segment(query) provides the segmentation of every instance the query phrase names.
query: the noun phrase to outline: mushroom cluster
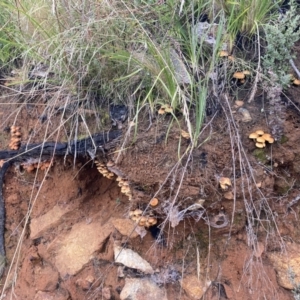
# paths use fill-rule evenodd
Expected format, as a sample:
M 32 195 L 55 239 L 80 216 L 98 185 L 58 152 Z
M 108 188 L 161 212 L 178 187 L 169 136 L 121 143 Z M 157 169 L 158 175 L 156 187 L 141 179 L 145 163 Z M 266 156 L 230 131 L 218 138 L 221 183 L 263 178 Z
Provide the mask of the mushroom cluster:
M 264 148 L 266 146 L 266 142 L 270 143 L 270 144 L 274 143 L 274 139 L 270 134 L 266 133 L 263 133 L 265 132 L 261 130 L 257 130 L 249 135 L 249 138 L 254 140 L 257 143 L 255 144 L 257 148 Z
M 238 79 L 240 83 L 244 83 L 245 81 L 245 77 L 251 74 L 250 71 L 246 70 L 242 71 L 236 72 L 233 74 L 233 78 Z
M 220 57 L 224 58 L 225 57 L 232 61 L 234 61 L 234 57 L 233 56 L 229 54 L 229 52 L 225 50 L 221 50 L 219 54 Z
M 130 219 L 137 223 L 139 226 L 148 227 L 146 228 L 153 226 L 157 224 L 157 220 L 155 217 L 148 215 L 142 216 L 143 212 L 143 211 L 139 209 L 135 209 L 137 210 L 131 211 L 130 210 L 129 215 Z
M 293 74 L 290 74 L 290 79 L 293 85 L 300 86 L 300 80 L 296 78 Z
M 30 161 L 28 161 L 21 164 L 22 168 L 28 172 L 28 173 L 32 172 L 37 169 L 42 170 L 46 170 L 52 166 L 53 165 L 51 161 L 36 162 Z
M 173 111 L 173 107 L 172 109 L 171 105 L 167 104 L 163 104 L 165 105 L 162 105 L 158 111 L 159 112 L 157 113 L 162 115 L 166 113 L 171 113 Z
M 114 173 L 108 170 L 107 166 L 103 163 L 96 160 L 95 161 L 95 162 L 97 169 L 100 173 L 101 174 L 105 177 L 109 179 L 113 179 L 114 175 Z
M 191 139 L 190 134 L 187 132 L 183 130 L 181 130 L 181 136 L 186 139 L 189 140 Z
M 123 177 L 118 176 L 116 180 L 118 181 L 118 186 L 121 187 L 121 193 L 122 193 L 129 197 L 129 201 L 133 200 L 132 199 L 132 195 L 129 185 L 129 181 L 125 179 L 121 178 Z
M 12 125 L 10 129 L 11 136 L 10 145 L 9 143 L 9 148 L 13 150 L 18 150 L 21 144 L 21 127 Z
M 229 186 L 230 188 L 231 184 L 232 186 L 230 178 L 225 177 L 222 177 L 219 179 L 219 183 L 222 190 L 227 190 Z

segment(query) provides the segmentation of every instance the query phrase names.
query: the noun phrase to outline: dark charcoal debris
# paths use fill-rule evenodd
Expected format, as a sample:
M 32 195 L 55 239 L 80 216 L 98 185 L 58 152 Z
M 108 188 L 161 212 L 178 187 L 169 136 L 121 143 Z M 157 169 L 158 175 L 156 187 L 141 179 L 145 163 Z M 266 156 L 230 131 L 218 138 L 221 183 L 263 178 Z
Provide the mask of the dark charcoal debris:
M 122 128 L 122 123 L 127 119 L 128 115 L 128 109 L 126 105 L 119 105 L 111 104 L 109 108 L 109 112 L 113 127 L 114 126 L 118 126 L 118 130 Z

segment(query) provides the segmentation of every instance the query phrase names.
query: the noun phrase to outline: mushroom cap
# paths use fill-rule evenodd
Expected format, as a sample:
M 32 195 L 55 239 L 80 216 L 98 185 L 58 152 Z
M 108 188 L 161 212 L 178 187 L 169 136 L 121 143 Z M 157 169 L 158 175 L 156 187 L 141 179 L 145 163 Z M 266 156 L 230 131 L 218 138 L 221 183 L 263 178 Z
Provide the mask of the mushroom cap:
M 15 132 L 14 131 L 13 136 L 17 137 L 21 137 L 22 133 L 21 135 L 21 132 Z
M 123 193 L 127 196 L 131 196 L 132 194 L 130 189 L 126 191 Z
M 122 194 L 123 193 L 127 193 L 130 192 L 130 188 L 127 186 L 122 186 L 121 189 Z
M 142 216 L 140 219 L 140 221 L 145 222 L 147 221 L 147 217 L 146 216 Z
M 149 217 L 147 221 L 150 225 L 151 226 L 152 226 L 156 224 L 157 224 L 157 219 L 153 217 Z
M 165 110 L 165 112 L 169 113 L 173 111 L 173 109 L 170 105 L 170 107 L 166 107 Z
M 139 221 L 139 217 L 138 217 L 134 215 L 131 217 L 131 219 L 132 221 L 137 222 Z
M 264 131 L 260 130 L 258 130 L 255 132 L 259 135 L 264 135 Z
M 244 101 L 240 100 L 236 100 L 235 103 L 236 106 L 240 107 L 244 105 Z
M 298 85 L 299 87 L 300 83 L 300 80 L 299 79 L 295 79 L 293 82 L 294 85 Z
M 137 216 L 141 216 L 143 212 L 143 211 L 139 209 L 137 209 L 134 211 L 134 215 Z
M 240 79 L 244 79 L 245 78 L 245 74 L 242 72 L 236 72 L 233 74 L 233 78 Z
M 228 57 L 229 55 L 228 51 L 222 50 L 221 50 L 219 54 L 220 57 Z
M 139 226 L 145 226 L 146 225 L 146 221 L 142 221 L 141 218 L 138 223 Z
M 259 137 L 255 140 L 259 143 L 265 143 L 265 139 L 261 136 L 262 137 Z
M 157 198 L 152 198 L 150 201 L 150 205 L 153 207 L 157 206 L 159 201 Z
M 183 130 L 181 130 L 181 135 L 183 138 L 190 139 L 190 137 L 189 133 Z
M 123 178 L 119 176 L 116 178 L 116 181 L 121 182 L 119 181 L 123 181 Z
M 250 139 L 256 139 L 260 136 L 258 134 L 254 132 L 253 134 L 252 132 L 249 136 Z
M 261 137 L 265 139 L 266 140 L 269 138 L 271 138 L 271 135 L 267 133 L 264 133 Z
M 226 185 L 231 186 L 232 185 L 231 182 L 230 178 L 225 177 L 221 177 L 219 180 L 219 183 L 222 185 Z
M 267 139 L 264 139 L 269 143 L 271 144 L 274 143 L 274 138 L 271 137 Z
M 244 70 L 243 73 L 245 75 L 251 75 L 251 72 L 248 70 Z
M 160 108 L 158 111 L 158 114 L 162 115 L 165 114 L 165 109 L 164 108 Z
M 265 144 L 263 143 L 256 142 L 258 143 L 255 144 L 257 148 L 264 148 L 265 146 Z

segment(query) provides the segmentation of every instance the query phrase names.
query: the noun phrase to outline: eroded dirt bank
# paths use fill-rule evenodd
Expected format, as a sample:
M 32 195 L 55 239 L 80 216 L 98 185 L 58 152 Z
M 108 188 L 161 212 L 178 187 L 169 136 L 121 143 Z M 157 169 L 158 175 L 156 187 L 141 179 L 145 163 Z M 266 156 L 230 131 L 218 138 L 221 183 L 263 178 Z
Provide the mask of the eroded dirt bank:
M 252 116 L 252 121 L 244 123 L 241 115 L 234 106 L 234 99 L 230 98 L 228 107 L 224 106 L 212 121 L 208 116 L 202 138 L 204 142 L 191 153 L 183 155 L 190 148 L 190 141 L 182 138 L 179 127 L 174 126 L 169 130 L 169 116 L 157 117 L 148 131 L 141 127 L 134 143 L 124 127 L 124 140 L 107 154 L 98 158 L 105 163 L 111 160 L 116 175 L 111 180 L 103 177 L 97 170 L 95 163 L 86 158 L 77 159 L 75 165 L 72 157 L 54 160 L 53 166 L 45 171 L 29 172 L 17 166 L 11 167 L 5 178 L 6 228 L 5 238 L 8 263 L 2 282 L 5 287 L 2 293 L 3 299 L 126 299 L 124 286 L 133 286 L 140 283 L 132 280 L 144 280 L 141 285 L 152 291 L 152 299 L 199 299 L 203 295 L 203 299 L 294 299 L 291 291 L 298 281 L 300 235 L 298 230 L 299 206 L 299 172 L 300 148 L 299 109 L 287 102 L 285 114 L 284 133 L 281 139 L 259 150 L 247 135 L 259 129 L 270 133 L 267 118 L 268 108 L 265 103 L 263 111 L 261 99 L 244 106 Z M 30 128 L 36 128 L 39 112 L 23 109 L 18 120 L 22 133 L 23 142 L 40 140 L 48 123 L 41 124 L 34 137 L 30 139 Z M 144 260 L 135 269 L 116 262 L 116 247 L 132 250 L 147 262 L 145 271 L 138 270 Z M 156 226 L 135 229 L 135 224 L 130 218 L 130 212 L 141 209 L 145 215 L 155 217 L 158 222 Z M 122 193 L 117 181 L 118 175 L 128 182 L 132 195 L 132 200 Z M 232 185 L 223 190 L 218 183 L 221 177 L 230 178 Z M 6 148 L 9 142 L 9 133 L 4 131 L 1 135 L 1 148 Z M 154 208 L 148 204 L 154 196 L 160 201 Z M 0 116 L 7 126 L 11 126 L 11 120 Z M 281 253 L 288 254 L 288 261 L 282 260 Z M 48 126 L 55 128 L 55 120 L 51 119 Z M 296 272 L 295 279 L 287 271 Z M 228 122 L 229 114 L 234 117 Z

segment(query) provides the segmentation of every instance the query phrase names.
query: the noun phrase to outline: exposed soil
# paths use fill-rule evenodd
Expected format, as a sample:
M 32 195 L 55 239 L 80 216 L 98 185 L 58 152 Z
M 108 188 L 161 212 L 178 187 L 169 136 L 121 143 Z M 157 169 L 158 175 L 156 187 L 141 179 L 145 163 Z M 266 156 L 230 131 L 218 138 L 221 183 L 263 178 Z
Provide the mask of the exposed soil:
M 124 284 L 124 277 L 118 277 L 118 265 L 114 264 L 113 245 L 116 240 L 138 253 L 161 275 L 155 277 L 156 283 L 166 288 L 169 299 L 191 299 L 181 287 L 180 277 L 199 272 L 212 282 L 203 298 L 208 299 L 293 299 L 292 292 L 284 289 L 277 282 L 276 273 L 268 258 L 268 253 L 280 250 L 284 241 L 300 242 L 300 233 L 298 229 L 299 207 L 297 199 L 300 186 L 300 147 L 299 92 L 299 88 L 294 87 L 288 92 L 294 104 L 283 98 L 285 113 L 284 134 L 280 140 L 262 150 L 257 149 L 254 142 L 248 138 L 249 133 L 259 129 L 269 132 L 268 118 L 269 106 L 259 96 L 250 104 L 245 102 L 244 107 L 251 113 L 252 121 L 247 123 L 242 122 L 242 115 L 235 110 L 233 98 L 229 98 L 230 107 L 224 103 L 212 122 L 211 117 L 207 117 L 205 130 L 201 136 L 203 143 L 188 156 L 179 161 L 179 157 L 189 148 L 190 141 L 180 137 L 180 130 L 176 124 L 169 129 L 170 116 L 157 117 L 147 132 L 147 121 L 139 127 L 137 138 L 132 144 L 133 130 L 130 137 L 126 136 L 127 124 L 124 129 L 124 143 L 116 147 L 127 151 L 107 153 L 105 160 L 112 159 L 118 172 L 128 179 L 133 193 L 132 201 L 122 194 L 115 179 L 109 180 L 100 175 L 94 163 L 85 158 L 74 160 L 70 157 L 55 160 L 53 166 L 47 171 L 29 172 L 11 166 L 5 178 L 6 228 L 5 238 L 8 264 L 1 283 L 6 283 L 2 299 L 118 299 Z M 90 224 L 90 231 L 85 234 L 93 236 L 93 223 L 98 222 L 104 225 L 114 218 L 128 218 L 129 211 L 137 208 L 153 212 L 162 228 L 163 240 L 156 239 L 160 227 L 148 230 L 145 237 L 126 238 L 115 228 L 99 250 L 81 270 L 73 275 L 61 275 L 56 266 L 56 244 L 66 236 L 76 224 Z M 0 136 L 1 149 L 8 148 L 10 134 L 2 129 L 14 123 L 21 127 L 23 144 L 40 141 L 55 132 L 49 139 L 67 140 L 71 128 L 54 132 L 60 122 L 60 114 L 42 123 L 40 118 L 44 109 L 32 105 L 17 110 L 19 105 L 1 105 L 0 121 L 2 132 Z M 30 222 L 56 207 L 68 211 L 54 225 L 47 229 L 37 238 L 32 238 Z M 180 212 L 195 203 L 201 198 L 205 210 L 188 210 L 182 220 L 177 216 L 178 226 L 173 228 L 169 213 L 175 206 Z M 227 200 L 219 184 L 219 177 L 229 177 L 232 181 L 232 189 L 236 200 Z M 256 255 L 249 238 L 250 222 L 256 230 L 257 242 L 263 245 L 263 252 Z M 225 215 L 230 224 L 222 228 L 211 226 L 218 215 Z M 124 269 L 126 277 L 142 277 L 136 270 Z M 155 194 L 160 204 L 150 210 L 148 203 Z M 85 134 L 84 123 L 79 123 L 80 131 Z M 31 208 L 28 224 L 24 223 Z M 17 245 L 22 242 L 18 252 Z

